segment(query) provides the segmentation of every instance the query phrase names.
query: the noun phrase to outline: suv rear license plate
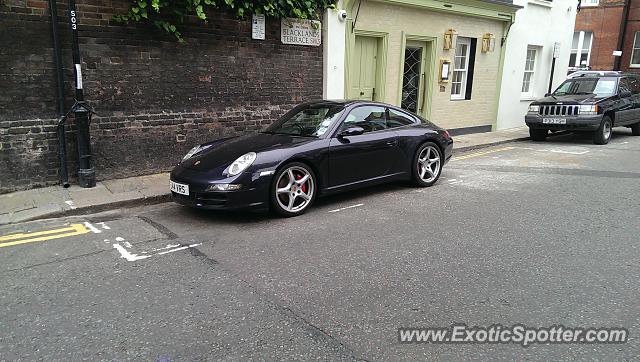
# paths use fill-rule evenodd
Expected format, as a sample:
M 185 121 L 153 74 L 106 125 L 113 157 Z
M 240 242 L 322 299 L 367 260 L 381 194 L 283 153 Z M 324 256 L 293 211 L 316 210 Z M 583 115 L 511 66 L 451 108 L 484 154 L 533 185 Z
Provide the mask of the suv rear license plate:
M 189 185 L 177 183 L 176 182 L 170 181 L 170 190 L 173 192 L 184 195 L 189 195 Z
M 543 118 L 543 124 L 566 124 L 566 118 Z

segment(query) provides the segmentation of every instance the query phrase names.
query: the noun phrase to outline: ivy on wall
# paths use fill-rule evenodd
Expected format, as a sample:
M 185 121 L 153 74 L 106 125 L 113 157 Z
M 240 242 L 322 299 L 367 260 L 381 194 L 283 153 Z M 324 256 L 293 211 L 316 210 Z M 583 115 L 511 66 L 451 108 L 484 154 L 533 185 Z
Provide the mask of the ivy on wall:
M 134 22 L 139 23 L 153 23 L 159 30 L 173 35 L 180 41 L 184 41 L 178 25 L 183 22 L 184 18 L 194 16 L 201 21 L 206 23 L 208 11 L 232 11 L 240 18 L 254 14 L 263 14 L 268 17 L 283 18 L 318 19 L 324 10 L 331 8 L 335 9 L 337 0 L 214 0 L 133 0 L 126 14 L 114 15 L 114 20 L 124 23 Z

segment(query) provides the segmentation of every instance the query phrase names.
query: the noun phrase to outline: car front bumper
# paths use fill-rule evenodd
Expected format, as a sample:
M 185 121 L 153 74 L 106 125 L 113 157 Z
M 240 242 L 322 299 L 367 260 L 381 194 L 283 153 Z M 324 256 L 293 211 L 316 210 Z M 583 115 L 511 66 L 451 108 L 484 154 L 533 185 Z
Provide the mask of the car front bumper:
M 265 210 L 269 208 L 269 190 L 272 176 L 271 174 L 262 176 L 248 172 L 237 176 L 234 180 L 226 179 L 212 180 L 204 179 L 202 175 L 196 172 L 187 169 L 183 169 L 178 172 L 175 169 L 171 174 L 171 181 L 189 185 L 189 195 L 183 195 L 172 191 L 172 199 L 178 203 L 195 208 L 215 210 L 233 210 L 248 209 Z M 241 189 L 230 191 L 207 191 L 209 186 L 218 183 L 230 183 L 242 185 Z
M 586 131 L 596 131 L 600 126 L 602 121 L 603 115 L 583 116 L 544 116 L 536 114 L 530 115 L 529 114 L 525 116 L 525 122 L 528 127 L 532 129 L 562 130 L 579 131 L 583 130 Z M 566 119 L 566 124 L 553 124 L 543 123 L 543 118 L 557 118 Z

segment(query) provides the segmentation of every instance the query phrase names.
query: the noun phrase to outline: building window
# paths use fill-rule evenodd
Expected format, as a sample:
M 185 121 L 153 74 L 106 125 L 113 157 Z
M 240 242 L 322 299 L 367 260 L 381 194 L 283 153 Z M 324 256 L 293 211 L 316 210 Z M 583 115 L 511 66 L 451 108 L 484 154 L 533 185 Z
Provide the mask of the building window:
M 631 61 L 630 66 L 636 68 L 640 68 L 640 38 L 639 36 L 640 32 L 636 32 L 635 34 L 632 52 L 631 57 Z
M 474 38 L 458 37 L 456 43 L 456 49 L 454 59 L 454 63 L 452 80 L 451 97 L 452 100 L 458 100 L 471 99 L 471 91 L 473 76 L 473 71 L 477 41 L 478 40 Z
M 569 64 L 569 67 L 576 68 L 580 68 L 587 69 L 589 68 L 591 48 L 593 37 L 593 33 L 590 31 L 578 31 L 574 33 L 571 52 Z
M 538 49 L 534 47 L 528 47 L 526 56 L 524 73 L 521 92 L 523 97 L 529 97 L 533 96 L 534 90 L 535 70 L 537 54 L 538 54 Z
M 591 7 L 598 6 L 599 4 L 599 0 L 581 0 L 580 5 L 582 7 Z

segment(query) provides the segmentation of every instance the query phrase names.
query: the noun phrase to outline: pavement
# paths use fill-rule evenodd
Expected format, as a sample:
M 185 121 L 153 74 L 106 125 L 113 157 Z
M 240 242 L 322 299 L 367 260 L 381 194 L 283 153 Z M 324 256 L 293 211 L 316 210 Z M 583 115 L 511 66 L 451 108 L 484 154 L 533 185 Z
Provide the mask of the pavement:
M 98 182 L 95 188 L 86 189 L 73 185 L 66 189 L 61 186 L 55 186 L 11 193 L 0 195 L 0 225 L 52 217 L 67 216 L 98 212 L 120 207 L 147 205 L 167 201 L 171 198 L 168 188 L 169 180 L 169 173 L 157 174 Z M 516 128 L 486 133 L 463 135 L 454 137 L 454 142 L 455 151 L 462 152 L 512 141 L 525 139 L 529 137 L 527 127 Z
M 172 203 L 166 203 L 0 226 L 0 360 L 116 360 L 120 361 L 243 360 L 607 360 L 634 361 L 640 354 L 639 269 L 640 195 L 637 191 L 640 180 L 640 137 L 632 137 L 628 129 L 615 130 L 610 145 L 594 146 L 590 138 L 571 135 L 551 136 L 546 143 L 512 142 L 456 155 L 433 188 L 415 188 L 399 182 L 319 199 L 307 212 L 297 218 L 278 218 L 264 213 L 232 213 L 195 210 Z M 623 344 L 496 344 L 398 343 L 398 327 L 445 327 L 457 323 L 478 326 L 523 324 L 530 327 L 627 328 L 631 339 Z

